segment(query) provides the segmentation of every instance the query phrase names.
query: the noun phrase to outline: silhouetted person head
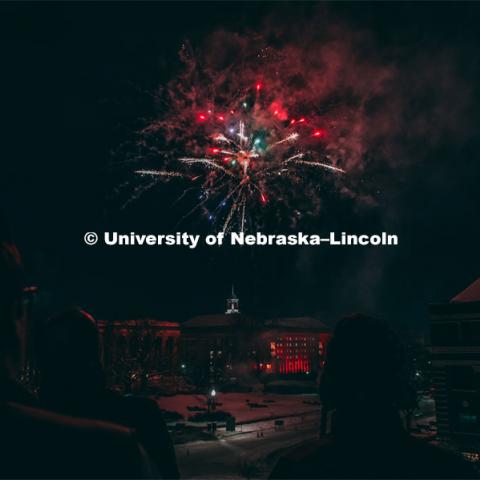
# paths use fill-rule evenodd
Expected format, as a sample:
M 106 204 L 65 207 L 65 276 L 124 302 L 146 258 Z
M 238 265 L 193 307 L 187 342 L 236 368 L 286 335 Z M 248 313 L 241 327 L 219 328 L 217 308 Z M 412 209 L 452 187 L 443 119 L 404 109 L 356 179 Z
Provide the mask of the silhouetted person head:
M 9 377 L 13 376 L 18 365 L 21 346 L 21 334 L 25 317 L 23 306 L 23 295 L 24 281 L 20 255 L 16 247 L 4 231 L 0 231 L 0 376 L 5 377 Z
M 404 349 L 398 338 L 386 323 L 377 319 L 360 315 L 355 315 L 339 321 L 327 349 L 327 358 L 320 386 L 323 413 L 327 409 L 332 415 L 331 435 L 324 436 L 313 442 L 304 442 L 281 458 L 269 478 L 280 479 L 385 478 L 479 478 L 474 468 L 462 458 L 409 435 L 402 423 L 400 409 L 411 409 L 415 403 L 415 392 L 409 385 L 405 369 Z M 322 416 L 322 426 L 329 424 L 327 416 Z
M 387 323 L 378 319 L 357 314 L 343 319 L 338 323 L 328 347 L 325 367 L 320 386 L 320 394 L 322 403 L 327 410 L 336 410 L 337 414 L 341 414 L 356 422 L 364 418 L 368 410 L 369 422 L 387 413 L 391 414 L 413 406 L 415 402 L 415 394 L 409 383 L 405 368 L 405 357 L 402 343 Z
M 81 417 L 111 422 L 134 429 L 159 471 L 163 478 L 179 478 L 173 446 L 159 407 L 155 401 L 145 398 L 126 397 L 108 389 L 105 384 L 103 370 L 100 359 L 99 335 L 94 318 L 83 310 L 77 308 L 65 312 L 51 319 L 43 329 L 39 352 L 40 382 L 39 396 L 43 406 L 51 410 L 76 417 Z
M 95 320 L 90 314 L 79 308 L 74 308 L 50 319 L 43 328 L 38 348 L 38 353 L 41 382 L 40 388 L 42 396 L 74 395 L 80 395 L 92 389 L 102 389 L 104 385 L 103 380 L 103 370 L 100 358 L 99 336 Z

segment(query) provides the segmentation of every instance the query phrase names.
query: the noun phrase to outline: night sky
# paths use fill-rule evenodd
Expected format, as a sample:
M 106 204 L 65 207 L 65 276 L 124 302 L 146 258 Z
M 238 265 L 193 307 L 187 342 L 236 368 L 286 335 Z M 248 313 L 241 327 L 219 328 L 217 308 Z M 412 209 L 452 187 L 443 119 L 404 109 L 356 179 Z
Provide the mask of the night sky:
M 162 319 L 182 320 L 196 314 L 220 312 L 233 282 L 240 298 L 242 310 L 256 315 L 277 316 L 313 315 L 331 325 L 343 314 L 359 311 L 385 317 L 400 331 L 425 329 L 428 304 L 448 300 L 480 276 L 479 234 L 480 112 L 480 3 L 306 3 L 120 3 L 2 3 L 2 107 L 9 122 L 3 127 L 0 184 L 1 205 L 25 258 L 28 271 L 41 290 L 41 300 L 48 312 L 72 303 L 81 305 L 100 318 L 127 318 L 150 315 Z M 220 28 L 244 35 L 273 24 L 278 31 L 318 20 L 331 23 L 368 35 L 385 65 L 393 62 L 400 72 L 414 61 L 415 72 L 434 89 L 441 84 L 440 96 L 418 94 L 411 75 L 404 78 L 398 98 L 404 107 L 403 122 L 395 131 L 398 146 L 389 151 L 388 169 L 364 172 L 369 181 L 377 181 L 379 194 L 374 205 L 360 208 L 356 199 L 349 201 L 331 199 L 322 214 L 302 229 L 310 231 L 386 231 L 400 235 L 399 247 L 327 248 L 213 248 L 187 249 L 86 247 L 82 235 L 88 231 L 164 233 L 173 229 L 167 193 L 153 190 L 122 210 L 113 192 L 122 179 L 111 155 L 139 124 L 140 119 L 156 114 L 150 93 L 170 80 L 178 67 L 178 50 L 186 38 L 195 46 Z M 207 227 L 185 226 L 181 230 L 207 232 Z M 404 118 L 411 118 L 412 132 Z

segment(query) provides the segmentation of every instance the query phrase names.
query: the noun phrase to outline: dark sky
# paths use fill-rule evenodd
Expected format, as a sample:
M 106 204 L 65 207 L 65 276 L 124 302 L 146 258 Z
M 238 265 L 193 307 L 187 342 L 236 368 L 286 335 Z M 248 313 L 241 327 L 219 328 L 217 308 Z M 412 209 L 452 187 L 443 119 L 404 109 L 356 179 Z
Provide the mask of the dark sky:
M 474 133 L 480 119 L 478 87 L 480 79 L 480 3 L 371 3 L 297 4 L 268 2 L 248 3 L 113 3 L 2 3 L 2 90 L 7 118 L 2 144 L 1 203 L 34 280 L 39 284 L 51 309 L 71 303 L 82 305 L 97 316 L 111 318 L 147 315 L 179 320 L 197 314 L 224 310 L 224 299 L 234 281 L 243 310 L 262 315 L 314 315 L 332 325 L 340 315 L 355 311 L 369 312 L 389 319 L 399 329 L 423 329 L 427 322 L 427 303 L 446 301 L 479 276 L 479 136 Z M 171 78 L 177 65 L 177 54 L 183 38 L 195 43 L 219 28 L 235 31 L 259 28 L 270 15 L 295 23 L 308 21 L 312 12 L 321 10 L 358 30 L 368 31 L 384 51 L 402 52 L 405 57 L 423 52 L 443 52 L 455 63 L 461 83 L 470 87 L 469 102 L 461 117 L 448 119 L 469 133 L 465 135 L 450 135 L 430 146 L 429 138 L 417 142 L 422 154 L 415 158 L 416 144 L 409 147 L 413 167 L 398 170 L 398 182 L 385 182 L 383 200 L 370 211 L 359 212 L 344 202 L 330 209 L 310 230 L 376 230 L 380 227 L 400 236 L 399 248 L 316 249 L 312 248 L 173 249 L 85 247 L 82 235 L 87 231 L 133 231 L 162 233 L 170 228 L 170 219 L 161 192 L 149 193 L 123 211 L 110 198 L 118 179 L 111 165 L 111 153 L 137 124 L 139 119 L 154 113 L 150 95 L 145 94 Z M 464 92 L 456 91 L 459 103 Z

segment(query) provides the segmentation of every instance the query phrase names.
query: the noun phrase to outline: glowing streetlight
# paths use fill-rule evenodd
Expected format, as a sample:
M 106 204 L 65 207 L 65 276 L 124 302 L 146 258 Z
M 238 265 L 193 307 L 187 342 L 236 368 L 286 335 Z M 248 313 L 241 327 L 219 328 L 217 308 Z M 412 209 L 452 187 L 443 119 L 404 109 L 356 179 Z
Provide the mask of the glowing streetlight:
M 213 388 L 208 392 L 207 401 L 208 413 L 209 413 L 213 410 L 215 410 L 216 405 L 215 400 L 216 392 L 215 388 Z

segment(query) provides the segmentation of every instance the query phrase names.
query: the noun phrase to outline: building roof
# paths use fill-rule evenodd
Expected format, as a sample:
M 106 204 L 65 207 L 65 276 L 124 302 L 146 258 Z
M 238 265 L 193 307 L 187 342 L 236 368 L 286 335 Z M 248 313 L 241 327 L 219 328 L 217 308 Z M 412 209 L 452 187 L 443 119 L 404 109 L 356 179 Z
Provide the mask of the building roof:
M 451 303 L 455 303 L 459 302 L 463 303 L 470 302 L 480 302 L 480 278 L 477 278 L 474 282 L 465 289 L 450 300 Z
M 312 317 L 290 317 L 269 319 L 264 322 L 253 322 L 251 318 L 241 314 L 212 314 L 196 316 L 182 323 L 182 328 L 209 328 L 232 327 L 241 325 L 250 327 L 256 324 L 258 328 L 262 329 L 300 331 L 327 332 L 331 330 L 324 323 Z
M 177 322 L 160 320 L 149 318 L 141 318 L 139 319 L 117 320 L 96 320 L 98 325 L 110 325 L 124 327 L 142 327 L 147 325 L 152 327 L 173 328 L 179 328 L 179 323 Z
M 308 330 L 318 332 L 329 332 L 330 328 L 324 323 L 312 317 L 287 317 L 283 318 L 278 318 L 270 319 L 265 321 L 265 327 L 275 329 L 301 330 L 303 331 Z
M 208 328 L 223 327 L 234 326 L 241 322 L 245 318 L 242 314 L 211 314 L 196 316 L 182 323 L 182 328 Z

